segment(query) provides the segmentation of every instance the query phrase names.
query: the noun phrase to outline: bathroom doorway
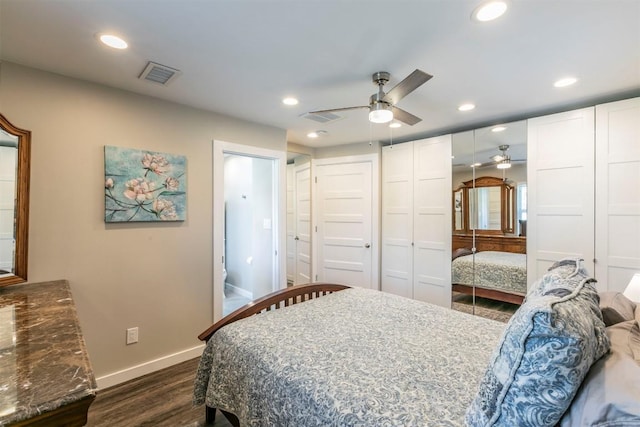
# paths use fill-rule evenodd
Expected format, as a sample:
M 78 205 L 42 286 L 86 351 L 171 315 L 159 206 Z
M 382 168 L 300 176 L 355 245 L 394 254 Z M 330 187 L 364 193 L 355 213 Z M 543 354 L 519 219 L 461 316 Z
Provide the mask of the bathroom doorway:
M 285 252 L 283 246 L 285 229 L 284 222 L 284 193 L 284 171 L 286 164 L 285 153 L 214 140 L 214 272 L 213 295 L 214 321 L 255 299 L 287 285 L 284 264 Z

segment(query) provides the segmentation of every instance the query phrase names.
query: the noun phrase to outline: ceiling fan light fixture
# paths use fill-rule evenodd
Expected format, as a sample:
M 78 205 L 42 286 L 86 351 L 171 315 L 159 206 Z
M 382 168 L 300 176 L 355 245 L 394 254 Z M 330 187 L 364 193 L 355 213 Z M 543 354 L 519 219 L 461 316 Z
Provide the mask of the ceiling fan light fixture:
M 507 155 L 504 159 L 497 164 L 497 168 L 500 169 L 506 169 L 511 168 L 511 162 L 509 157 Z
M 393 113 L 390 108 L 386 105 L 382 103 L 376 103 L 370 107 L 369 118 L 370 122 L 377 123 L 387 123 L 393 120 Z
M 400 128 L 402 126 L 401 123 L 400 123 L 396 121 L 397 122 L 393 122 L 389 124 L 389 127 L 392 128 Z

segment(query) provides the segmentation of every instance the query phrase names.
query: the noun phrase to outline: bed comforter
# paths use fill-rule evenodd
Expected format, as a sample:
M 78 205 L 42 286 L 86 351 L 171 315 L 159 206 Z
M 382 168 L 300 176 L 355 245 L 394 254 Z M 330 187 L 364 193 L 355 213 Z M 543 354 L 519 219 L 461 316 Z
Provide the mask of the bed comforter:
M 480 287 L 525 295 L 527 290 L 526 254 L 522 254 L 494 251 L 483 251 L 475 253 L 475 286 Z M 472 286 L 474 283 L 474 262 L 473 255 L 466 255 L 457 258 L 452 261 L 452 283 Z
M 505 324 L 385 293 L 357 288 L 352 288 L 303 303 L 251 317 L 226 326 L 214 334 L 204 350 L 195 381 L 194 405 L 206 404 L 235 414 L 243 426 L 462 426 L 465 412 L 476 393 L 478 385 Z

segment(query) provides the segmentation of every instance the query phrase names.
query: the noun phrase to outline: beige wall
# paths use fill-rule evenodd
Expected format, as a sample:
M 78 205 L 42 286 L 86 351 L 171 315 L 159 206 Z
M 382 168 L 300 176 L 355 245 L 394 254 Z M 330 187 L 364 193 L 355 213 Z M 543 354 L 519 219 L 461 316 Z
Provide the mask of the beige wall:
M 198 346 L 197 335 L 210 325 L 212 314 L 212 141 L 216 139 L 286 151 L 285 131 L 32 69 L 5 62 L 0 64 L 0 111 L 15 125 L 32 131 L 32 148 L 29 247 L 29 283 L 65 278 L 70 282 L 94 371 L 98 377 Z M 187 220 L 180 223 L 161 223 L 104 224 L 104 144 L 186 155 L 188 173 Z M 139 326 L 139 343 L 125 346 L 125 329 Z

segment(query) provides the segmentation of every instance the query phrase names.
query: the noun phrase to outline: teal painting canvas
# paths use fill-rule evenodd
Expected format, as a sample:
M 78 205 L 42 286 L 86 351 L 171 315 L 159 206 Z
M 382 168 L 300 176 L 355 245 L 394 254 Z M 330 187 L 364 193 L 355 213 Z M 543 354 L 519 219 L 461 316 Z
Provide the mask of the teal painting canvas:
M 184 221 L 186 217 L 186 157 L 178 155 L 111 146 L 104 146 L 105 170 L 105 223 L 121 222 Z

